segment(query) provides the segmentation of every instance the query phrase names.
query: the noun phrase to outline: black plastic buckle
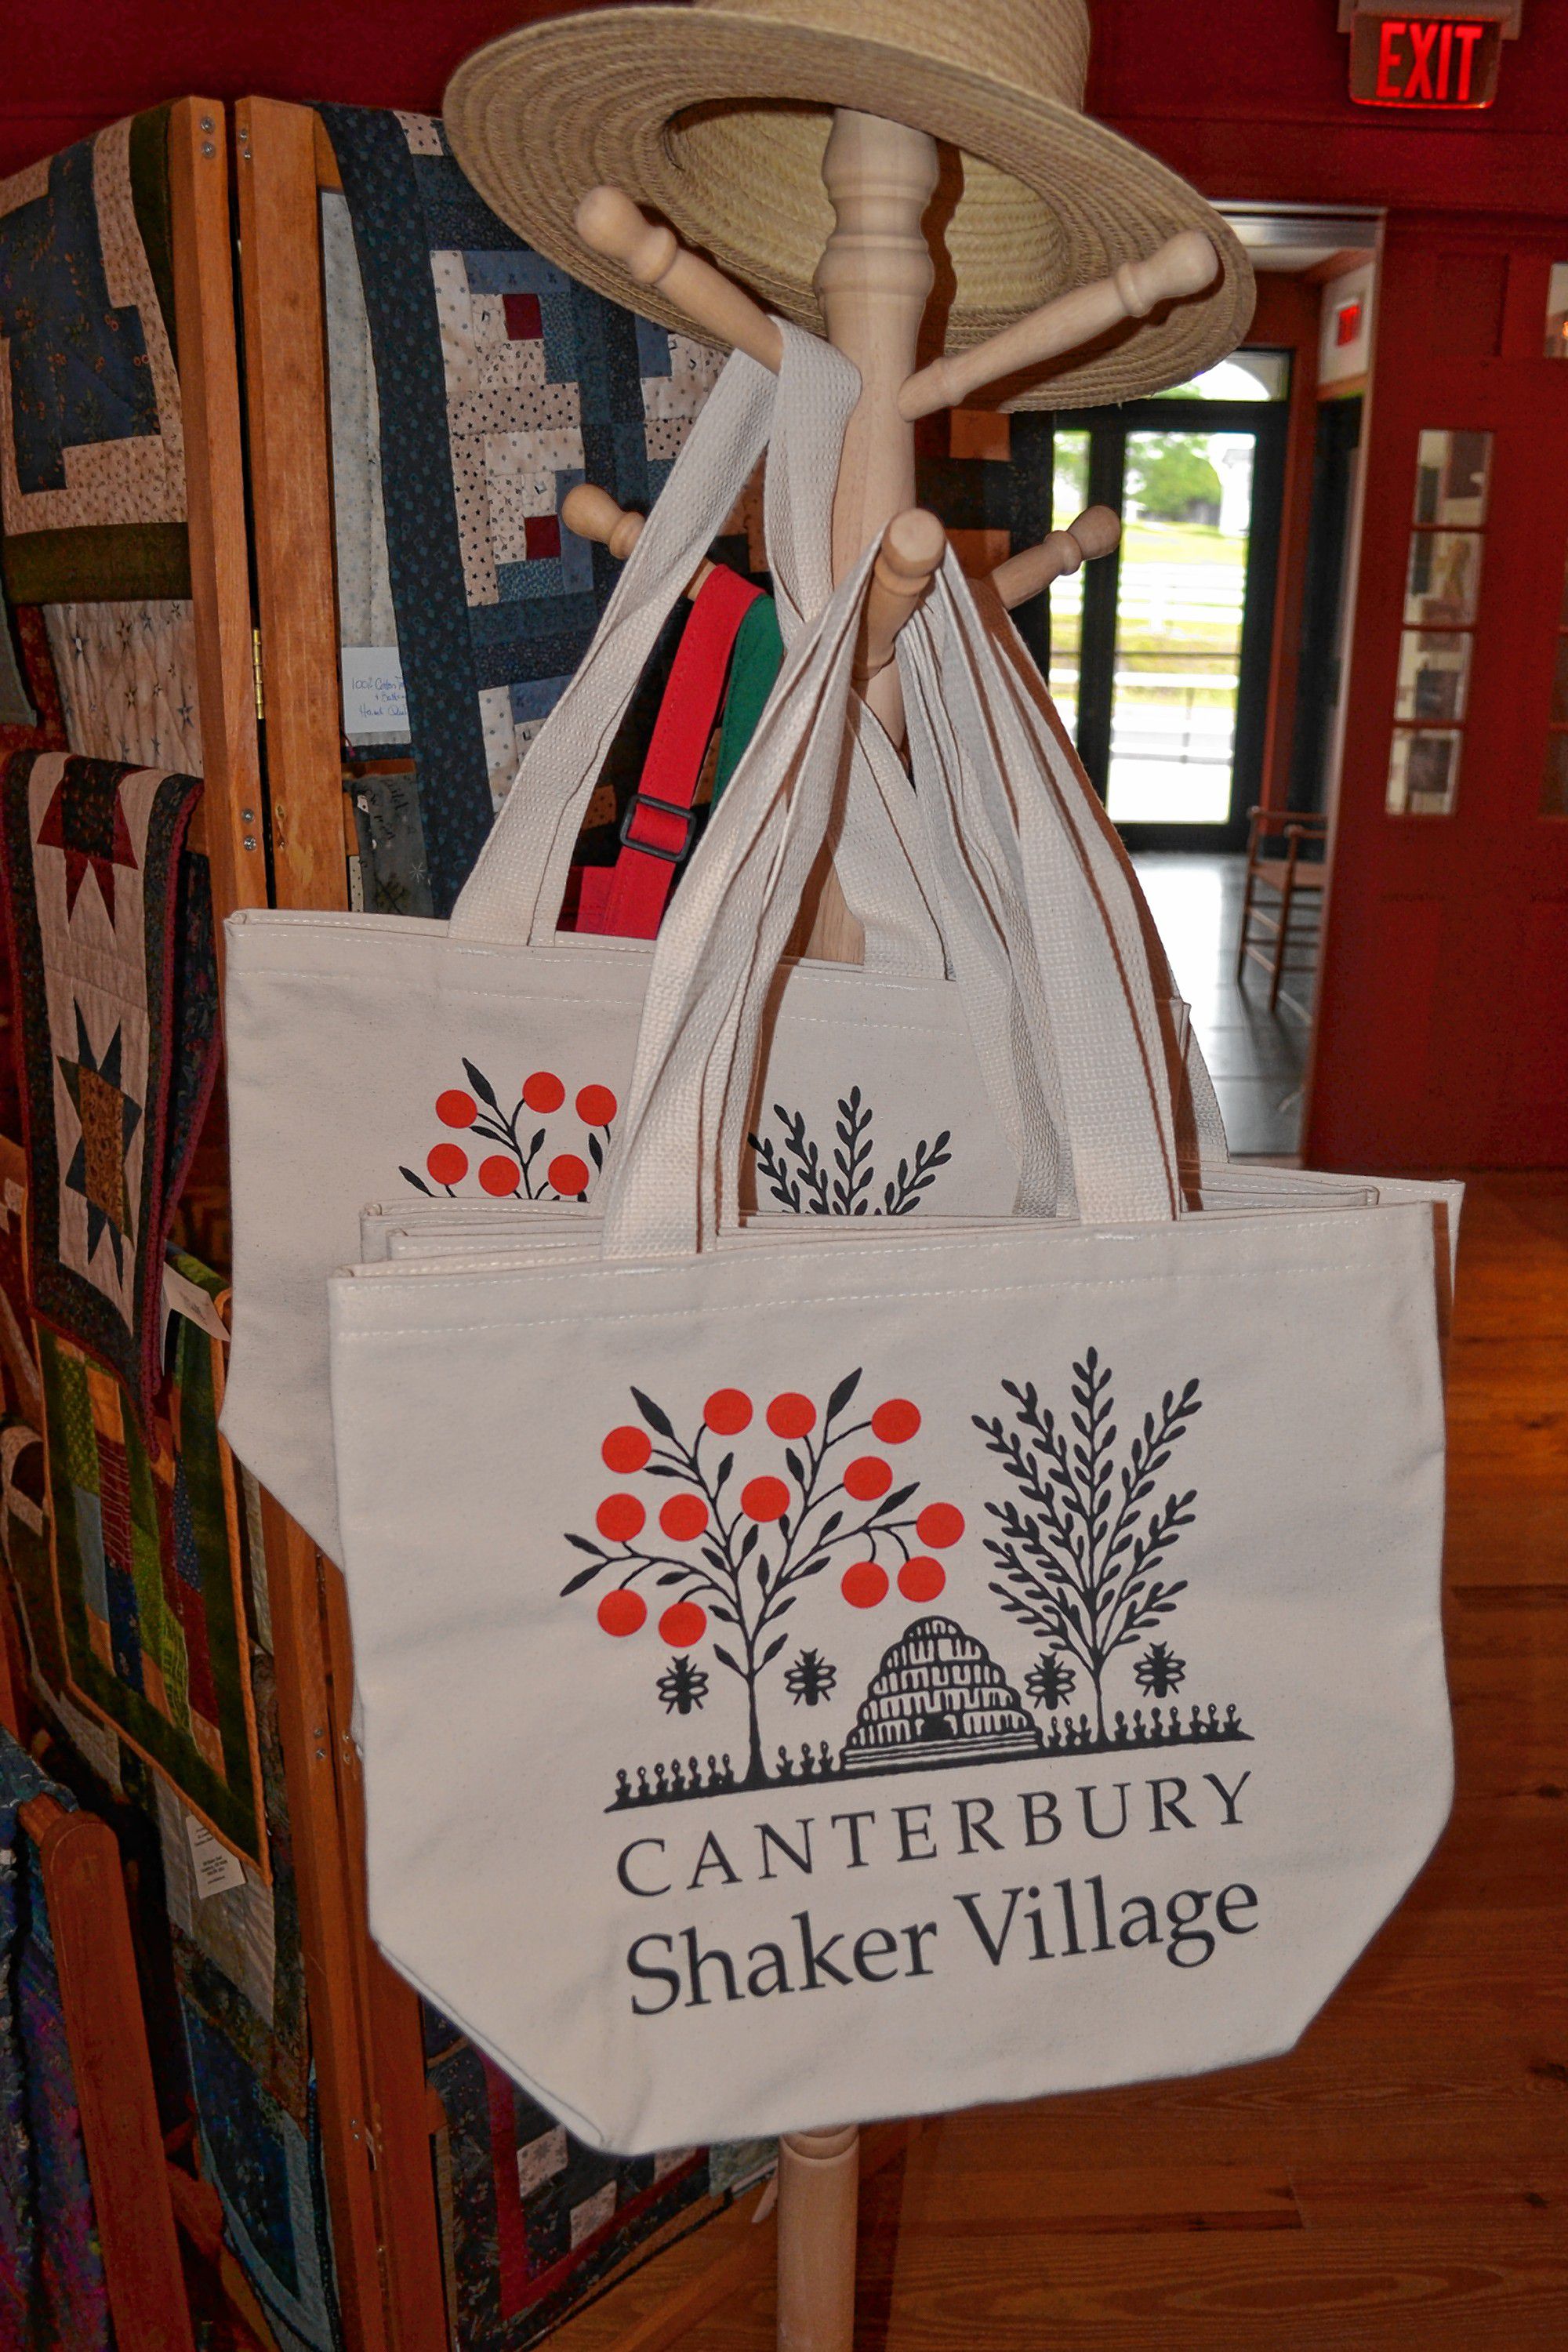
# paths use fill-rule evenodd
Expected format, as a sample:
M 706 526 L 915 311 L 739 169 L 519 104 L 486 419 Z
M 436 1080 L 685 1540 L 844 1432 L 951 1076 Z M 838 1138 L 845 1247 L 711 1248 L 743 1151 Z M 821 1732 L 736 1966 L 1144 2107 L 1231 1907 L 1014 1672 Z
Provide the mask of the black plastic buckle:
M 695 810 L 639 792 L 633 793 L 619 826 L 618 836 L 621 845 L 673 866 L 680 865 L 691 848 L 698 814 Z M 631 837 L 631 829 L 638 810 L 647 807 L 681 819 L 684 835 L 679 847 L 673 850 Z

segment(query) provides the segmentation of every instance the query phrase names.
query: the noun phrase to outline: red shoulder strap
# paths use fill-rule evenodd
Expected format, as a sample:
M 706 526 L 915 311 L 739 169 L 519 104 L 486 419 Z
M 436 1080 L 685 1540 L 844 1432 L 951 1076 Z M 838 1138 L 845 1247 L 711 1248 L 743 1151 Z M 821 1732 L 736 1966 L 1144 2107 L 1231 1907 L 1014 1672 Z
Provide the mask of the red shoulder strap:
M 614 869 L 598 869 L 605 887 L 583 892 L 576 928 L 604 935 L 654 939 L 677 874 L 691 838 L 693 805 L 705 755 L 718 716 L 735 640 L 742 620 L 761 592 L 731 570 L 716 565 L 695 599 L 672 666 L 637 792 L 628 805 L 621 831 L 622 849 Z

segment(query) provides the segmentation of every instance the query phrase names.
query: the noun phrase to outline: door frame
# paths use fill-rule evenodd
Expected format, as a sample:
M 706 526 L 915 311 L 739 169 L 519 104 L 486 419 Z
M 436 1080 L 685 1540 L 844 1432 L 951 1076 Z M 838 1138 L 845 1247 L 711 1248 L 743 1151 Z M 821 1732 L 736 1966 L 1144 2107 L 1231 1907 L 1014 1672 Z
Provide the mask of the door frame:
M 1290 412 L 1289 401 L 1238 402 L 1155 397 L 1106 408 L 1059 412 L 1053 421 L 1058 431 L 1079 430 L 1089 434 L 1088 502 L 1121 509 L 1124 496 L 1126 436 L 1131 432 L 1250 432 L 1256 435 L 1256 456 L 1240 644 L 1230 807 L 1220 824 L 1118 824 L 1117 830 L 1130 850 L 1238 850 L 1246 845 L 1249 808 L 1263 798 L 1273 633 Z M 1121 548 L 1085 570 L 1079 676 L 1078 748 L 1084 768 L 1101 803 L 1107 799 L 1115 678 L 1115 654 L 1121 555 Z

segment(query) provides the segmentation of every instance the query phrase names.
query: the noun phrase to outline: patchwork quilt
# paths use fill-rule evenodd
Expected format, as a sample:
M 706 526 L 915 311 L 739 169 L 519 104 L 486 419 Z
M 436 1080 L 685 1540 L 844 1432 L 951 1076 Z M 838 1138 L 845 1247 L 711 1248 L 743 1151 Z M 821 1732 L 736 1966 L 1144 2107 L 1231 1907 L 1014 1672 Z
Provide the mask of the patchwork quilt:
M 216 965 L 206 859 L 181 855 L 201 786 L 195 779 L 64 754 L 15 753 L 0 784 L 0 829 L 28 1164 L 32 1297 L 35 1314 L 123 1377 L 143 1430 L 149 1428 L 162 1374 L 160 1349 L 164 1252 L 175 1203 L 216 1073 L 218 1043 Z
M 422 863 L 432 912 L 447 914 L 522 752 L 577 665 L 615 583 L 615 559 L 562 529 L 556 515 L 565 490 L 585 478 L 644 511 L 658 490 L 720 364 L 705 348 L 650 326 L 546 264 L 482 205 L 450 157 L 440 123 L 426 116 L 324 105 L 353 237 L 329 209 L 324 222 L 341 573 L 351 583 L 343 626 L 373 633 L 347 645 L 397 653 L 407 702 L 403 733 L 394 734 L 384 709 L 347 728 L 356 748 L 401 742 L 416 760 L 419 845 L 385 853 L 402 874 Z
M 175 361 L 165 109 L 116 124 L 0 184 L 0 520 L 5 585 L 13 602 L 30 604 L 123 597 L 186 598 L 190 589 L 182 412 Z

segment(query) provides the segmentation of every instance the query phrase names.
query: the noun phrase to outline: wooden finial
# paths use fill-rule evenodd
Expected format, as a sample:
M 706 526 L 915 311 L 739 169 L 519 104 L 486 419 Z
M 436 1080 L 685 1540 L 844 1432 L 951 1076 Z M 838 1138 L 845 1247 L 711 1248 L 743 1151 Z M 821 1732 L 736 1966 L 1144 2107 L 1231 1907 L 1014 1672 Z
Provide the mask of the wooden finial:
M 617 561 L 625 561 L 635 548 L 645 527 L 646 519 L 634 511 L 622 509 L 609 494 L 593 484 L 578 484 L 566 493 L 559 510 L 561 519 L 574 534 L 605 546 Z M 695 598 L 715 567 L 710 560 L 704 558 L 683 592 L 688 598 Z
M 583 240 L 595 252 L 619 262 L 639 284 L 656 288 L 689 318 L 699 331 L 740 349 L 776 373 L 782 362 L 783 345 L 779 329 L 755 301 L 712 266 L 684 247 L 669 226 L 650 222 L 631 198 L 616 188 L 603 185 L 587 192 L 577 206 L 574 223 Z
M 947 548 L 946 532 L 939 519 L 929 510 L 914 507 L 896 516 L 887 524 L 873 570 L 862 624 L 860 651 L 853 673 L 860 687 L 885 669 L 892 658 L 897 635 L 928 592 Z
M 1121 521 L 1113 509 L 1101 505 L 1089 508 L 1063 530 L 1051 532 L 1042 542 L 1005 561 L 991 572 L 990 580 L 1006 607 L 1011 610 L 1039 593 L 1058 578 L 1073 575 L 1084 562 L 1113 551 L 1121 538 Z
M 1059 297 L 1023 317 L 1007 329 L 964 351 L 940 358 L 905 381 L 898 401 L 900 415 L 911 421 L 962 404 L 978 389 L 1029 369 L 1088 341 L 1131 317 L 1142 317 L 1159 302 L 1193 294 L 1211 283 L 1220 265 L 1214 247 L 1203 231 L 1192 228 L 1173 237 L 1144 262 L 1121 265 L 1112 276 Z

